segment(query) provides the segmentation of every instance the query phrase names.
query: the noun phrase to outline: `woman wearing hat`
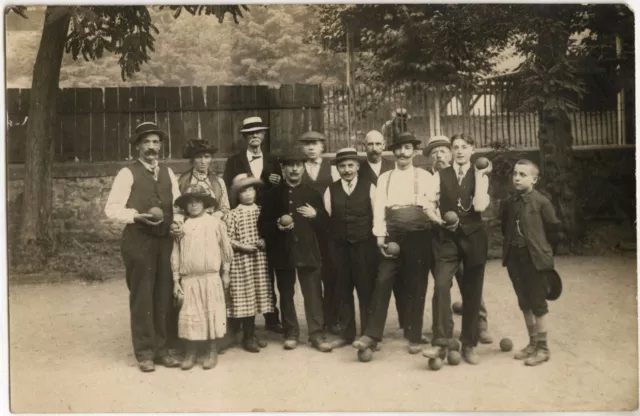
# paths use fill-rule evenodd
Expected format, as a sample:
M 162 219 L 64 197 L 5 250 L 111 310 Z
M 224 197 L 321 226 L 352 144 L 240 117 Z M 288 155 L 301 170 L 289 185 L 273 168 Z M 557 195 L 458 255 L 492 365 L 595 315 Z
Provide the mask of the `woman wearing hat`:
M 126 280 L 130 293 L 131 328 L 134 352 L 141 372 L 155 371 L 154 360 L 168 367 L 174 367 L 180 364 L 169 352 L 167 346 L 167 323 L 170 315 L 172 286 L 170 261 L 173 239 L 169 234 L 169 228 L 173 221 L 182 221 L 179 216 L 174 217 L 174 200 L 181 195 L 176 177 L 170 168 L 158 165 L 158 159 L 163 140 L 167 139 L 167 134 L 149 121 L 137 126 L 129 141 L 138 151 L 138 160 L 120 170 L 114 180 L 105 208 L 107 218 L 126 224 L 122 236 L 121 250 L 126 273 Z M 157 220 L 148 212 L 152 208 L 161 208 L 162 218 Z
M 236 206 L 225 218 L 228 231 L 234 251 L 234 255 L 231 271 L 229 294 L 230 301 L 227 308 L 229 318 L 240 320 L 243 330 L 243 345 L 246 350 L 253 353 L 260 353 L 260 347 L 265 347 L 266 343 L 258 341 L 255 334 L 255 315 L 270 313 L 274 311 L 273 291 L 268 272 L 265 241 L 258 233 L 257 223 L 261 208 L 255 204 L 256 191 L 262 184 L 261 179 L 241 174 L 232 181 L 231 196 Z
M 221 219 L 230 209 L 226 186 L 224 182 L 214 171 L 212 165 L 213 155 L 219 150 L 214 146 L 205 140 L 196 139 L 188 142 L 184 149 L 183 157 L 191 160 L 192 168 L 185 172 L 179 177 L 178 181 L 181 192 L 185 192 L 188 187 L 194 185 L 201 185 L 217 201 L 215 214 L 212 208 L 207 209 L 209 213 L 215 215 Z

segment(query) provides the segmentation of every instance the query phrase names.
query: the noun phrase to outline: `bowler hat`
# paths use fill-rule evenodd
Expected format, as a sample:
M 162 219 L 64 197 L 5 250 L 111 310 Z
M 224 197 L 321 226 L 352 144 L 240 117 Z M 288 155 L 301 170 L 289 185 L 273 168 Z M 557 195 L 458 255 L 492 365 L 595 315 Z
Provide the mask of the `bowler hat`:
M 205 210 L 206 209 L 217 205 L 216 201 L 202 185 L 196 184 L 188 187 L 186 191 L 175 200 L 174 204 L 180 208 L 184 211 L 186 211 L 186 206 L 188 201 L 192 199 L 196 199 L 202 201 Z
M 264 123 L 260 117 L 255 116 L 253 117 L 248 117 L 243 120 L 243 128 L 239 131 L 242 133 L 248 133 L 256 131 L 264 131 L 270 129 Z
M 344 148 L 337 151 L 335 158 L 331 159 L 331 164 L 335 165 L 339 164 L 342 160 L 354 160 L 360 162 L 364 161 L 364 157 L 358 155 L 356 148 Z
M 434 136 L 429 139 L 427 143 L 423 152 L 423 155 L 428 156 L 432 150 L 438 147 L 444 146 L 450 149 L 451 145 L 450 139 L 446 136 L 442 135 L 440 136 Z
M 135 129 L 134 133 L 129 137 L 129 143 L 135 145 L 139 140 L 147 135 L 152 134 L 158 134 L 162 140 L 166 140 L 168 138 L 168 134 L 164 131 L 160 129 L 155 123 L 151 122 L 143 122 L 138 125 Z
M 206 153 L 213 154 L 217 153 L 218 149 L 217 147 L 207 141 L 200 139 L 192 139 L 194 140 L 189 140 L 183 149 L 183 157 L 187 159 L 191 159 L 199 155 Z
M 391 150 L 406 143 L 412 143 L 416 147 L 420 145 L 421 141 L 416 138 L 411 132 L 403 132 L 393 137 L 393 142 L 387 146 L 387 150 Z
M 281 164 L 285 164 L 297 162 L 303 163 L 308 160 L 308 156 L 298 149 L 294 148 L 293 150 L 275 155 Z
M 557 300 L 560 296 L 563 288 L 562 281 L 559 275 L 556 271 L 552 269 L 544 272 L 546 276 L 548 283 L 549 287 L 549 291 L 546 297 L 547 300 L 553 301 Z
M 298 141 L 324 141 L 326 140 L 325 136 L 321 133 L 314 131 L 308 131 L 299 136 Z

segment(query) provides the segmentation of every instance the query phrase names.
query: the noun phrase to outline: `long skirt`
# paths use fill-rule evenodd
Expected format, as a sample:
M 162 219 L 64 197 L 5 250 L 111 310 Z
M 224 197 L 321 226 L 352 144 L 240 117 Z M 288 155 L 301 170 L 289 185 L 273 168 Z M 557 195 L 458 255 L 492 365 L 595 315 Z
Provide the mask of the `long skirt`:
M 178 316 L 178 336 L 183 339 L 194 341 L 212 340 L 218 338 L 222 338 L 226 332 L 226 309 L 223 284 L 219 273 L 211 273 L 202 275 L 182 277 L 181 282 L 184 293 L 184 300 Z

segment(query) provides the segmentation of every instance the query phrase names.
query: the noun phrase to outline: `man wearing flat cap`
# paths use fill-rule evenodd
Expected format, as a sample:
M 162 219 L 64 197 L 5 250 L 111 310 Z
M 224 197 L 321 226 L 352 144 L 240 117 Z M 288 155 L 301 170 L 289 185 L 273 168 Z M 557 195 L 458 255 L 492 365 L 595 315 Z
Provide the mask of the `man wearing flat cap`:
M 281 171 L 278 161 L 269 155 L 264 154 L 261 147 L 268 128 L 260 117 L 254 116 L 243 119 L 243 126 L 240 132 L 247 143 L 247 149 L 232 156 L 227 160 L 223 176 L 227 189 L 231 187 L 234 178 L 243 173 L 256 178 L 260 178 L 264 185 L 256 189 L 256 204 L 262 207 L 262 196 L 267 191 L 281 182 Z M 276 307 L 274 312 L 264 313 L 265 329 L 282 335 L 283 331 L 279 316 L 279 311 Z M 273 287 L 275 287 L 275 276 L 272 268 L 269 264 L 269 276 Z M 272 294 L 276 300 L 275 289 Z
M 324 149 L 325 136 L 321 133 L 313 131 L 307 131 L 298 138 L 302 152 L 308 158 L 304 163 L 304 173 L 301 181 L 316 190 L 322 196 L 329 185 L 340 178 L 335 166 L 332 166 L 329 160 L 321 157 Z M 335 292 L 335 271 L 330 250 L 330 238 L 326 230 L 321 230 L 318 237 L 322 259 L 322 270 L 324 317 L 325 325 L 329 331 L 335 335 L 340 335 L 341 329 L 338 324 L 338 317 L 337 304 L 334 298 Z
M 313 347 L 323 352 L 329 352 L 332 348 L 325 335 L 322 296 L 321 270 L 322 262 L 317 236 L 327 225 L 328 216 L 324 207 L 321 194 L 302 181 L 306 156 L 299 152 L 293 151 L 280 157 L 284 180 L 264 194 L 263 205 L 258 220 L 258 229 L 261 236 L 266 242 L 268 261 L 276 272 L 285 337 L 284 348 L 288 350 L 296 349 L 300 334 L 294 301 L 296 274 L 300 284 L 304 302 L 305 314 L 308 326 L 309 339 Z
M 126 281 L 129 291 L 131 328 L 134 351 L 140 370 L 144 372 L 155 371 L 154 360 L 168 367 L 176 367 L 181 363 L 170 355 L 167 346 L 167 324 L 171 312 L 173 284 L 170 260 L 174 239 L 168 234 L 172 221 L 181 222 L 180 216 L 174 216 L 174 202 L 180 195 L 178 183 L 174 174 L 170 168 L 157 164 L 163 140 L 167 139 L 167 133 L 159 129 L 154 123 L 146 122 L 137 126 L 129 142 L 138 150 L 139 158 L 134 163 L 121 169 L 116 176 L 105 207 L 107 218 L 126 224 L 122 236 L 121 250 L 126 273 Z M 153 208 L 161 214 L 160 219 L 148 212 Z
M 376 344 L 382 340 L 391 292 L 397 278 L 405 279 L 404 285 L 406 308 L 404 333 L 409 342 L 408 353 L 415 354 L 421 351 L 423 317 L 430 259 L 431 241 L 430 224 L 425 212 L 428 202 L 427 196 L 433 184 L 433 176 L 425 170 L 413 166 L 413 159 L 420 141 L 408 131 L 398 135 L 388 147 L 393 153 L 396 160 L 396 168 L 380 175 L 376 191 L 373 215 L 373 230 L 382 259 L 378 268 L 367 326 L 364 335 L 354 342 L 353 346 L 360 350 L 375 349 Z M 391 247 L 400 249 L 397 253 L 390 251 Z
M 377 265 L 377 252 L 375 238 L 372 233 L 373 221 L 373 202 L 375 198 L 375 186 L 368 181 L 359 178 L 359 168 L 364 159 L 358 156 L 356 149 L 346 148 L 338 151 L 331 163 L 337 167 L 341 179 L 331 184 L 324 193 L 324 206 L 330 217 L 328 229 L 332 240 L 331 251 L 336 273 L 335 298 L 341 332 L 338 338 L 332 341 L 333 348 L 337 348 L 352 343 L 356 336 L 355 311 L 353 293 L 355 287 L 359 302 L 361 335 L 367 325 L 367 320 Z

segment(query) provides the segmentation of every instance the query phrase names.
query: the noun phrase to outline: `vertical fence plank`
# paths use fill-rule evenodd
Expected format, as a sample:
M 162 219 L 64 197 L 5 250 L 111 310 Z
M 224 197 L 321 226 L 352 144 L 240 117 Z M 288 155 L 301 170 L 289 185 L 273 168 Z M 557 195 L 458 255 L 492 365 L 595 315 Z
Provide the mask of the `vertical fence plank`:
M 120 140 L 119 135 L 119 109 L 118 88 L 106 88 L 104 93 L 105 95 L 105 141 L 104 139 L 105 147 L 105 160 L 123 160 L 121 148 L 122 148 L 125 142 Z
M 205 94 L 203 88 L 195 85 L 192 89 L 192 94 L 193 108 L 195 116 L 195 121 L 196 129 L 195 136 L 202 139 L 203 135 L 201 119 L 204 114 L 206 110 L 204 94 Z
M 204 139 L 215 145 L 220 150 L 220 146 L 218 130 L 218 86 L 208 86 L 206 89 L 206 106 L 205 110 L 200 112 L 201 136 Z
M 132 127 L 132 119 L 130 111 L 130 107 L 132 101 L 130 88 L 118 88 L 119 133 L 118 135 L 120 143 L 120 158 L 123 160 L 128 160 L 137 157 L 135 149 L 132 149 L 129 143 L 129 139 L 133 130 L 135 129 L 135 123 Z
M 170 144 L 170 157 L 181 157 L 185 141 L 184 128 L 182 118 L 181 104 L 180 91 L 180 87 L 171 87 L 166 89 L 165 95 L 167 102 L 169 122 Z
M 132 87 L 130 90 L 130 115 L 131 131 L 133 132 L 137 125 L 144 122 L 144 87 Z
M 148 86 L 150 87 L 144 87 L 141 105 L 143 110 L 142 117 L 143 121 L 148 122 L 153 122 L 157 124 L 156 109 L 156 96 L 158 87 Z M 163 149 L 164 152 L 164 146 Z
M 198 136 L 198 128 L 197 113 L 194 108 L 192 93 L 192 87 L 188 86 L 186 87 L 180 87 L 180 91 L 182 115 L 185 139 L 187 140 L 196 139 Z
M 72 160 L 76 156 L 75 139 L 76 130 L 75 121 L 75 89 L 66 88 L 62 90 L 60 109 L 62 109 L 61 120 L 62 149 L 61 156 L 61 160 L 66 161 Z
M 169 103 L 166 91 L 166 88 L 157 88 L 153 90 L 154 102 L 154 107 L 155 121 L 160 129 L 170 134 L 169 111 L 168 113 Z M 163 143 L 161 157 L 164 158 L 181 158 L 183 154 L 171 154 L 171 142 L 170 138 Z M 145 87 L 145 94 L 147 93 L 147 89 Z
M 92 88 L 90 91 L 91 129 L 91 161 L 102 161 L 107 160 L 105 156 L 106 152 L 105 135 L 105 119 L 103 90 L 100 88 Z
M 219 86 L 219 105 L 221 110 L 219 113 L 219 125 L 218 129 L 220 136 L 220 152 L 224 154 L 232 154 L 236 147 L 235 142 L 236 136 L 236 132 L 233 131 L 233 111 L 230 109 L 233 108 L 234 102 L 234 86 Z
M 269 98 L 269 117 L 270 135 L 269 148 L 272 153 L 281 153 L 285 148 L 282 143 L 282 111 L 280 107 L 281 102 L 280 97 L 280 90 L 276 88 L 271 88 L 268 90 Z
M 75 156 L 82 162 L 91 161 L 92 138 L 91 137 L 91 88 L 75 88 L 76 100 L 75 115 L 76 119 L 75 146 L 76 151 Z

